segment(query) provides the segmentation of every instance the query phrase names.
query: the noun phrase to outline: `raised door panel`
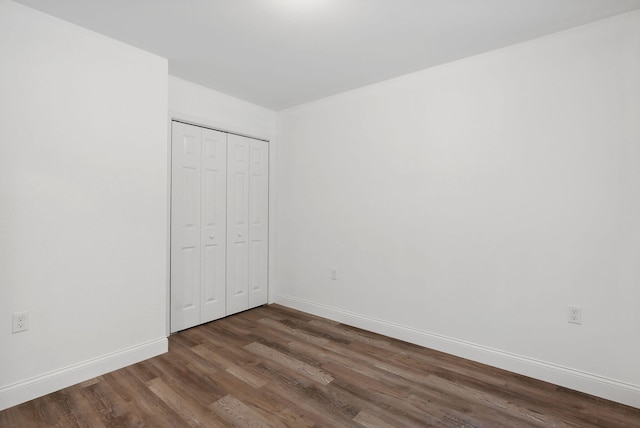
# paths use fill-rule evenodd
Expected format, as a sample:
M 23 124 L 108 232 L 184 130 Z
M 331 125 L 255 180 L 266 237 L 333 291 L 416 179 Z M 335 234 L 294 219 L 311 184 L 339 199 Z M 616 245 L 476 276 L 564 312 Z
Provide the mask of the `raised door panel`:
M 222 132 L 202 128 L 201 177 L 201 265 L 201 323 L 224 317 L 226 313 L 226 179 L 226 172 L 227 134 Z
M 268 142 L 257 140 L 250 140 L 250 155 L 249 172 L 250 176 L 249 195 L 249 260 L 248 264 L 249 272 L 249 307 L 256 307 L 267 303 L 268 297 L 268 229 L 269 147 Z
M 249 195 L 249 163 L 250 139 L 244 137 L 228 134 L 227 156 L 228 160 L 227 167 L 227 287 L 226 295 L 227 305 L 227 315 L 239 312 L 248 309 L 249 305 L 248 289 L 249 279 L 248 271 L 249 245 L 248 211 Z
M 171 331 L 173 332 L 197 325 L 200 320 L 201 283 L 200 264 L 201 253 L 200 242 L 201 192 L 201 167 L 200 163 L 201 151 L 201 130 L 197 127 L 176 122 L 172 122 L 172 180 L 171 221 Z

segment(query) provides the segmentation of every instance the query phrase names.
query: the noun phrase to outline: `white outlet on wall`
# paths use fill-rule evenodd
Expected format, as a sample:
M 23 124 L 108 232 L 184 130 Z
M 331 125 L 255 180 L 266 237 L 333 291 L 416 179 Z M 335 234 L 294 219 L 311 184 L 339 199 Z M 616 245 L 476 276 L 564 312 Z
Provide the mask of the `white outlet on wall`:
M 29 329 L 29 312 L 19 312 L 12 315 L 12 332 L 14 333 L 24 331 Z
M 568 308 L 568 321 L 569 323 L 580 324 L 582 323 L 582 307 L 570 305 Z
M 334 269 L 331 269 L 330 274 L 330 279 L 333 280 L 337 280 L 337 271 L 334 267 Z

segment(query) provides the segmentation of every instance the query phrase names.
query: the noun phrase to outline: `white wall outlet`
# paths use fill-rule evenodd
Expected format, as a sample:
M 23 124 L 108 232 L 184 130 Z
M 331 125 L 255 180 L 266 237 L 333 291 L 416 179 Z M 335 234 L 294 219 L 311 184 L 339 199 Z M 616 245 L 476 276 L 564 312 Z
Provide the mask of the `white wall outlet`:
M 337 280 L 337 271 L 334 267 L 334 269 L 331 269 L 330 274 L 330 279 L 333 280 Z
M 14 333 L 24 331 L 29 329 L 29 312 L 19 312 L 12 315 L 12 332 Z
M 568 321 L 569 323 L 580 324 L 582 323 L 582 307 L 570 305 L 568 308 Z

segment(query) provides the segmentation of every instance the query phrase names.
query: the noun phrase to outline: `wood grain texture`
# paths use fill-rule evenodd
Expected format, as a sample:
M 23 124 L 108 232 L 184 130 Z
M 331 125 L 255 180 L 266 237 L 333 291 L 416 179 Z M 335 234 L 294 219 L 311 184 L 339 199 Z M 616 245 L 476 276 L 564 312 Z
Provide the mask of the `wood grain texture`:
M 342 427 L 562 427 L 640 427 L 640 410 L 355 328 L 276 305 L 271 304 L 171 335 L 168 353 L 110 373 L 0 412 L 0 427 Z

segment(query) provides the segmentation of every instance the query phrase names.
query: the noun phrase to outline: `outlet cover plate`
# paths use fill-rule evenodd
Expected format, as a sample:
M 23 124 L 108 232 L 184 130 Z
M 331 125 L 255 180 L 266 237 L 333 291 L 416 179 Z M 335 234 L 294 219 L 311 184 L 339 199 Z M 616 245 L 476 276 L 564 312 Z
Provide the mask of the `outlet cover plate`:
M 569 305 L 568 310 L 568 322 L 571 323 L 578 324 L 582 324 L 582 307 L 571 305 Z
M 19 312 L 12 315 L 12 332 L 15 333 L 28 330 L 29 328 L 29 312 Z

